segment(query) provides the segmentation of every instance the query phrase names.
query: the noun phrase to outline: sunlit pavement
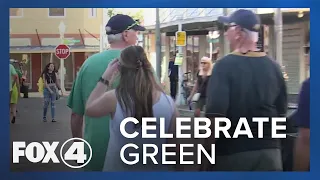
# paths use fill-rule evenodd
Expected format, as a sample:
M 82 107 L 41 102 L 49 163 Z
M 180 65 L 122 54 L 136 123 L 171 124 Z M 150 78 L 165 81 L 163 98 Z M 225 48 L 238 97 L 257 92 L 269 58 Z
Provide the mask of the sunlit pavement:
M 59 155 L 59 151 L 62 143 L 71 137 L 70 122 L 70 111 L 66 104 L 66 97 L 63 97 L 56 102 L 56 118 L 57 122 L 51 122 L 51 117 L 50 110 L 48 110 L 47 117 L 48 122 L 42 122 L 42 109 L 43 101 L 42 96 L 38 93 L 30 93 L 28 99 L 21 98 L 21 99 L 18 105 L 18 116 L 15 124 L 10 124 L 10 131 L 11 147 L 12 145 L 12 141 L 26 141 L 28 145 L 28 143 L 32 141 L 40 142 L 43 141 L 57 141 L 61 142 L 56 150 L 56 154 Z M 51 163 L 47 164 L 35 163 L 37 164 L 30 163 L 24 158 L 20 158 L 20 164 L 11 164 L 10 171 L 74 171 L 74 170 L 61 163 L 62 164 L 55 164 Z M 10 162 L 12 162 L 12 158 L 11 156 Z M 60 157 L 57 158 L 60 160 Z

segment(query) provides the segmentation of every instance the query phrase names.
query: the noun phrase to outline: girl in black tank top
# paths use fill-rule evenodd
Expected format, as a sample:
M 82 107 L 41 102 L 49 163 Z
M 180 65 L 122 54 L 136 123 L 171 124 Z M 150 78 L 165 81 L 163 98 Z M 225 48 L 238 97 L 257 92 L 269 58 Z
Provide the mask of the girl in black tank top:
M 43 91 L 44 98 L 43 115 L 43 121 L 46 122 L 46 118 L 47 110 L 50 103 L 51 106 L 51 112 L 52 122 L 56 122 L 55 119 L 55 102 L 58 98 L 60 96 L 59 93 L 60 86 L 57 82 L 57 77 L 55 68 L 53 63 L 48 63 L 45 68 L 41 74 L 41 76 L 43 79 L 45 86 L 44 90 Z
M 56 84 L 56 78 L 57 80 L 55 72 L 47 72 L 45 75 L 45 79 L 48 85 L 49 84 Z

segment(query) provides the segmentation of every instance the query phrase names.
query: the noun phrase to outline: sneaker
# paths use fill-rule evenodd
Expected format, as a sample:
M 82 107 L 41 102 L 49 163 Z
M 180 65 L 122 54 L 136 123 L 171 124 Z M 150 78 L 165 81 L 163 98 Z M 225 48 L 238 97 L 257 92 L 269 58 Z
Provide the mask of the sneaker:
M 52 122 L 56 122 L 56 120 L 54 119 L 52 119 Z
M 46 118 L 43 118 L 43 122 L 47 122 Z
M 11 121 L 12 124 L 14 124 L 16 119 L 16 117 L 13 117 Z

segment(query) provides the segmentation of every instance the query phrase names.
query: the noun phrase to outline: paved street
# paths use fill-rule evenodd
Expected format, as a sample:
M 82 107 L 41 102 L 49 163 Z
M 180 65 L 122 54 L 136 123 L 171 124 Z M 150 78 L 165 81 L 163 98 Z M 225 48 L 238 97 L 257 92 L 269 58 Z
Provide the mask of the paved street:
M 70 123 L 70 111 L 66 105 L 66 98 L 64 97 L 56 102 L 56 118 L 57 122 L 53 123 L 51 122 L 50 109 L 47 116 L 48 121 L 46 123 L 42 122 L 42 99 L 39 95 L 31 93 L 30 98 L 26 99 L 22 98 L 18 106 L 18 117 L 15 124 L 10 124 L 10 133 L 11 141 L 27 141 L 27 143 L 33 141 L 41 142 L 42 141 L 50 141 L 48 142 L 56 141 L 63 142 L 70 138 L 71 138 Z M 24 158 L 20 158 L 20 164 L 11 164 L 11 170 L 14 171 L 75 171 L 62 164 L 34 164 L 30 163 Z M 56 152 L 57 156 L 59 153 L 61 143 Z M 60 160 L 60 157 L 57 158 Z

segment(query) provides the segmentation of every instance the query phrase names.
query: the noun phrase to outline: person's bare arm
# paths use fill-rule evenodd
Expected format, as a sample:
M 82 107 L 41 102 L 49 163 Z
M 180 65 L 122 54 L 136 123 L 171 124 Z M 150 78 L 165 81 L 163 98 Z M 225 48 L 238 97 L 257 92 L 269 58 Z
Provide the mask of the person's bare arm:
M 296 140 L 294 158 L 294 165 L 293 170 L 296 171 L 307 171 L 309 170 L 310 162 L 310 129 L 306 128 L 299 128 L 299 134 Z
M 96 87 L 92 92 L 90 95 L 86 104 L 85 114 L 88 116 L 93 117 L 102 117 L 110 114 L 114 112 L 115 112 L 117 99 L 116 101 L 115 91 L 113 90 L 106 92 L 107 88 L 108 87 L 104 84 L 100 82 L 99 81 Z
M 75 138 L 84 138 L 82 137 L 83 131 L 82 133 L 83 127 L 83 115 L 80 115 L 74 112 L 72 112 L 71 117 L 71 125 L 72 137 Z
M 190 99 L 191 99 L 198 90 L 198 80 L 197 80 L 191 92 L 189 97 L 187 98 Z
M 61 90 L 61 94 L 63 95 L 63 91 L 61 89 L 60 80 L 59 82 L 57 73 L 55 73 L 56 79 L 56 83 L 55 83 L 57 88 L 57 92 L 59 90 Z

